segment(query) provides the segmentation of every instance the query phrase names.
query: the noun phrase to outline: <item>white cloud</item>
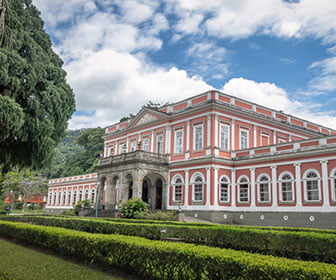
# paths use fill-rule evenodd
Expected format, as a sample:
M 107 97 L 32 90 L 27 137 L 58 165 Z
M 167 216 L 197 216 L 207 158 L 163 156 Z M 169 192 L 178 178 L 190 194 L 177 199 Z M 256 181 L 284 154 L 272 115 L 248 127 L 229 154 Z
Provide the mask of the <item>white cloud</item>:
M 234 78 L 229 81 L 223 86 L 222 91 L 256 103 L 262 105 L 278 110 L 282 110 L 286 113 L 329 127 L 336 129 L 336 117 L 332 113 L 324 112 L 316 112 L 316 104 L 303 103 L 303 102 L 291 99 L 287 92 L 283 89 L 271 83 L 263 82 L 258 83 L 254 81 L 242 78 Z
M 132 55 L 109 50 L 102 50 L 91 55 L 79 61 L 70 62 L 66 68 L 68 75 L 68 80 L 76 92 L 77 110 L 84 111 L 95 112 L 94 116 L 90 117 L 84 116 L 74 116 L 70 123 L 70 128 L 76 128 L 99 125 L 104 126 L 119 120 L 122 116 L 126 116 L 130 113 L 136 113 L 143 104 L 150 100 L 158 102 L 173 102 L 204 91 L 211 89 L 211 87 L 197 77 L 189 77 L 185 71 L 174 68 L 166 69 L 150 65 Z

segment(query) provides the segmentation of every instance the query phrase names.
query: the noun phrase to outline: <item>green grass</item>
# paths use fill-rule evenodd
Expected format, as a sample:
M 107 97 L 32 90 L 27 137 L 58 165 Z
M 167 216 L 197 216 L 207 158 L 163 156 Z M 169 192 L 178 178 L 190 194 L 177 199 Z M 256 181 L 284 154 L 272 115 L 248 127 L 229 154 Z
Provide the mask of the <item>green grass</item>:
M 0 279 L 9 280 L 37 280 L 41 279 L 56 280 L 72 279 L 73 280 L 77 279 L 114 280 L 121 280 L 125 278 L 114 277 L 99 271 L 90 268 L 86 266 L 72 263 L 61 259 L 54 256 L 35 251 L 12 243 L 4 240 L 0 238 Z

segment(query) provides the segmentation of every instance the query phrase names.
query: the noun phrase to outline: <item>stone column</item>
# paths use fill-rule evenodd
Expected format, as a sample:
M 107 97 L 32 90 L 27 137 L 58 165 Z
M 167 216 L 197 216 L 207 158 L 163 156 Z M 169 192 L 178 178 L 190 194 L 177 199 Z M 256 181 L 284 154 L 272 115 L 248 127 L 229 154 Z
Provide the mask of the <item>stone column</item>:
M 301 183 L 301 165 L 300 163 L 296 163 L 294 164 L 295 168 L 295 184 L 296 188 L 297 202 L 297 206 L 302 206 L 302 200 Z M 294 191 L 293 189 L 293 193 L 294 195 Z
M 217 207 L 218 205 L 218 195 L 219 197 L 218 192 L 219 185 L 218 178 L 218 172 L 219 168 L 214 168 L 214 180 L 213 184 L 214 190 L 214 207 Z
M 211 153 L 211 115 L 208 115 L 207 118 L 207 133 L 206 150 L 206 155 L 210 155 Z
M 231 171 L 231 198 L 232 204 L 231 202 L 232 208 L 235 208 L 236 204 L 236 172 L 233 168 Z
M 185 159 L 189 159 L 190 155 L 190 120 L 187 121 L 186 132 L 186 144 Z
M 322 173 L 322 182 L 323 200 L 323 206 L 328 207 L 330 206 L 329 192 L 328 179 L 328 162 L 327 160 L 324 160 L 320 161 Z
M 185 188 L 184 186 L 185 192 L 185 199 L 184 204 L 185 208 L 188 208 L 188 204 L 189 190 L 189 170 L 185 170 Z
M 231 129 L 231 150 L 235 150 L 236 149 L 235 144 L 235 120 L 232 120 Z
M 255 207 L 256 205 L 256 194 L 257 194 L 255 178 L 255 168 L 250 168 L 250 176 L 251 180 L 250 184 L 251 188 L 251 207 Z
M 277 198 L 277 167 L 278 166 L 274 165 L 270 167 L 272 168 L 271 169 L 272 179 L 271 177 L 272 183 L 272 202 L 273 200 L 272 206 L 273 208 L 277 208 L 278 203 Z
M 206 183 L 207 187 L 206 192 L 206 207 L 210 207 L 210 197 L 211 191 L 210 193 L 211 189 L 211 168 L 206 168 Z

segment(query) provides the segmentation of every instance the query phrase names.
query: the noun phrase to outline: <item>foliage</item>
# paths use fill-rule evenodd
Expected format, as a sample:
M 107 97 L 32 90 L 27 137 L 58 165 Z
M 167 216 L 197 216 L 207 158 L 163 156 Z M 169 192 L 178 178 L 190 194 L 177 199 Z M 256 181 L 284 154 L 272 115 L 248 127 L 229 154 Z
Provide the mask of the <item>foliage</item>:
M 179 279 L 242 279 L 285 279 L 300 280 L 323 279 L 327 280 L 335 279 L 336 269 L 334 265 L 315 262 L 307 262 L 261 255 L 227 249 L 222 249 L 190 244 L 154 241 L 142 238 L 118 235 L 112 235 L 90 234 L 66 229 L 35 225 L 0 221 L 0 234 L 35 246 L 45 248 L 61 254 L 78 258 L 84 261 L 98 263 L 102 265 L 118 267 L 133 271 L 147 279 L 168 279 L 172 280 Z
M 136 217 L 137 219 L 150 220 L 171 221 L 175 221 L 176 219 L 176 213 L 172 211 L 157 211 L 159 212 L 148 213 L 150 212 L 145 212 L 141 214 L 136 215 Z
M 77 139 L 80 135 L 86 129 L 80 129 L 76 130 L 68 130 L 65 136 L 62 140 L 57 146 L 54 151 L 54 156 L 51 164 L 48 168 L 44 168 L 41 172 L 45 177 L 50 178 L 57 178 L 62 177 L 66 169 L 65 165 L 67 160 L 72 156 L 84 150 L 84 147 L 83 147 L 77 143 Z
M 79 201 L 74 205 L 73 210 L 74 208 L 74 212 L 77 216 L 78 214 L 81 209 L 88 208 L 91 206 L 91 203 L 89 199 L 87 199 Z
M 67 279 L 86 279 L 109 280 L 113 280 L 122 279 L 106 275 L 106 274 L 92 269 L 86 266 L 67 261 L 48 254 L 46 254 L 11 243 L 7 241 L 1 240 L 0 245 L 0 276 L 2 273 L 5 277 L 3 279 L 29 280 L 44 279 L 62 280 Z M 19 265 L 12 265 L 19 261 Z
M 146 203 L 139 199 L 136 199 L 132 198 L 134 199 L 129 199 L 127 202 L 123 203 L 121 211 L 124 218 L 135 218 L 139 215 L 143 215 L 147 213 L 148 213 L 148 206 Z
M 95 233 L 132 235 L 150 239 L 175 238 L 183 239 L 186 243 L 203 244 L 213 247 L 228 248 L 291 258 L 331 263 L 336 264 L 336 230 L 332 234 L 303 231 L 297 232 L 282 230 L 278 231 L 274 230 L 243 228 L 245 227 L 217 225 L 200 226 L 191 224 L 189 225 L 173 225 L 158 223 L 151 223 L 117 222 L 117 218 L 113 221 L 90 219 L 48 217 L 26 216 L 8 216 L 0 218 L 5 220 L 26 222 L 48 226 L 53 226 L 62 227 Z
M 14 166 L 20 167 L 39 168 L 50 162 L 54 148 L 64 135 L 68 120 L 75 109 L 74 95 L 65 78 L 67 73 L 61 68 L 63 63 L 59 57 L 54 53 L 49 36 L 45 32 L 39 11 L 32 5 L 31 0 L 2 0 L 0 3 L 1 7 L 0 22 L 0 144 L 0 168 L 4 173 Z
M 23 209 L 25 209 L 27 205 L 27 199 L 42 192 L 47 192 L 47 181 L 38 174 L 28 170 L 24 171 L 11 171 L 5 174 L 1 179 L 1 185 L 2 191 L 4 195 L 10 195 L 11 203 L 14 207 L 17 204 L 15 208 L 19 208 L 20 204 L 15 202 L 21 195 L 23 204 Z

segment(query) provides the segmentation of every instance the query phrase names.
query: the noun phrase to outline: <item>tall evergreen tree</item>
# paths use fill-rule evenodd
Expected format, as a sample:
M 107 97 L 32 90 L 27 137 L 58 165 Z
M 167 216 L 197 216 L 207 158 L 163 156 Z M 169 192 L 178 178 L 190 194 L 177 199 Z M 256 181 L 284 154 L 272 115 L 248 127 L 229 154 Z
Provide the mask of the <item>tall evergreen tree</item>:
M 0 168 L 5 172 L 13 166 L 22 167 L 39 168 L 49 161 L 55 147 L 65 134 L 68 121 L 75 109 L 74 93 L 65 80 L 66 74 L 62 69 L 62 60 L 53 52 L 50 38 L 45 32 L 39 11 L 33 6 L 31 0 L 0 0 Z

